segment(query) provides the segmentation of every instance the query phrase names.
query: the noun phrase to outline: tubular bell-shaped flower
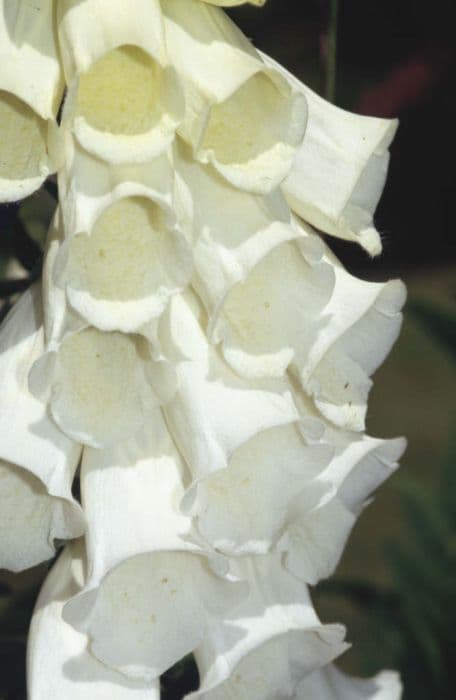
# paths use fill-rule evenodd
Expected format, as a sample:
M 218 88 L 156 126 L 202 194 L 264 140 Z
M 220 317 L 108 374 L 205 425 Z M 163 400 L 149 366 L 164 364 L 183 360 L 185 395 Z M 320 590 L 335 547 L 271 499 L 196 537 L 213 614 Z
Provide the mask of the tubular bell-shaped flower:
M 112 163 L 139 162 L 149 160 L 164 151 L 173 139 L 175 130 L 183 116 L 183 101 L 181 89 L 173 67 L 168 65 L 159 0 L 134 0 L 127 5 L 121 0 L 63 0 L 57 4 L 62 55 L 68 89 L 63 116 L 64 127 L 71 129 L 83 147 L 95 155 Z
M 296 150 L 304 134 L 307 111 L 305 98 L 293 90 L 277 71 L 267 68 L 251 45 L 233 23 L 217 8 L 196 0 L 162 0 L 166 37 L 170 59 L 179 72 L 184 87 L 186 103 L 186 116 L 177 132 L 191 145 L 195 158 L 202 163 L 211 163 L 219 173 L 236 187 L 259 193 L 269 192 L 279 184 L 288 172 Z
M 373 216 L 385 184 L 389 160 L 389 148 L 398 126 L 398 121 L 363 116 L 345 111 L 325 101 L 268 56 L 261 54 L 266 64 L 277 70 L 294 88 L 305 96 L 308 106 L 308 122 L 305 137 L 298 151 L 290 172 L 283 184 L 283 188 L 292 209 L 306 221 L 326 233 L 348 240 L 356 241 L 372 256 L 379 254 L 382 248 L 380 236 L 374 227 Z
M 159 681 L 145 682 L 129 679 L 98 661 L 91 653 L 87 646 L 88 642 L 86 637 L 64 621 L 62 614 L 65 603 L 80 591 L 83 586 L 85 577 L 85 560 L 82 545 L 67 548 L 62 554 L 47 579 L 37 601 L 29 633 L 27 673 L 27 683 L 30 697 L 34 700 L 85 700 L 89 697 L 94 697 L 98 700 L 160 700 Z
M 2 326 L 0 338 L 0 380 L 2 389 L 0 399 L 0 511 L 0 568 L 19 570 L 32 566 L 55 555 L 54 540 L 78 537 L 84 532 L 84 518 L 79 505 L 72 497 L 71 485 L 80 457 L 80 448 L 59 431 L 47 414 L 45 405 L 31 395 L 27 386 L 28 372 L 43 349 L 43 330 L 40 318 L 41 295 L 36 287 L 24 294 Z
M 37 0 L 33 3 L 2 0 L 0 4 L 0 165 L 0 201 L 14 201 L 29 195 L 40 186 L 49 174 L 55 169 L 49 155 L 49 134 L 55 127 L 55 119 L 63 91 L 63 83 L 53 22 L 54 0 Z
M 178 512 L 179 500 L 183 493 L 183 464 L 169 436 L 165 423 L 157 411 L 147 428 L 134 439 L 109 451 L 85 450 L 82 468 L 82 500 L 88 523 L 88 578 L 85 590 L 66 605 L 63 617 L 90 637 L 92 651 L 102 662 L 120 670 L 128 676 L 152 680 L 197 646 L 216 619 L 236 603 L 244 591 L 244 586 L 225 577 L 223 565 L 215 555 L 204 551 L 190 540 L 191 520 Z
M 263 700 L 282 700 L 291 697 L 299 682 L 309 674 L 326 664 L 344 651 L 347 647 L 343 640 L 344 628 L 339 625 L 322 625 L 314 611 L 306 589 L 299 581 L 285 571 L 277 557 L 260 557 L 238 560 L 233 566 L 238 574 L 251 584 L 249 596 L 230 612 L 222 622 L 207 636 L 195 654 L 201 677 L 201 685 L 199 690 L 189 695 L 187 699 L 226 700 L 234 697 L 244 700 L 259 698 Z

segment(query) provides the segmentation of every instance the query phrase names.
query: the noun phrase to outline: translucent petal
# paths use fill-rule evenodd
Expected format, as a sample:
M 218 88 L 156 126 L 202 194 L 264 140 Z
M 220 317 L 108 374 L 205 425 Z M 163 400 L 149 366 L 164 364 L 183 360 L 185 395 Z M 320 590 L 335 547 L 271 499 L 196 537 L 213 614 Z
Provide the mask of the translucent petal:
M 316 339 L 327 322 L 327 317 L 323 312 L 333 292 L 334 276 L 332 266 L 322 260 L 323 251 L 320 240 L 312 235 L 303 236 L 298 242 L 285 243 L 276 247 L 254 268 L 244 283 L 237 284 L 227 296 L 214 331 L 215 338 L 222 341 L 223 355 L 236 371 L 249 377 L 282 375 L 290 364 L 299 368 L 306 360 Z
M 210 476 L 200 482 L 191 512 L 197 518 L 200 532 L 217 550 L 230 555 L 265 553 L 271 548 L 293 513 L 292 502 L 304 489 L 308 509 L 316 507 L 325 492 L 325 485 L 313 480 L 327 467 L 333 452 L 329 446 L 319 445 L 307 445 L 296 424 L 292 424 L 263 431 L 238 448 L 229 462 L 228 468 Z
M 27 659 L 27 681 L 29 696 L 35 700 L 84 700 L 88 697 L 96 696 L 97 700 L 159 700 L 160 694 L 158 681 L 146 683 L 129 679 L 100 663 L 89 651 L 87 637 L 65 622 L 62 616 L 63 607 L 68 600 L 79 591 L 83 583 L 83 572 L 84 562 L 81 558 L 80 548 L 67 548 L 56 563 L 47 578 L 38 599 L 32 621 L 29 635 Z
M 398 279 L 385 283 L 372 283 L 357 279 L 346 272 L 338 261 L 332 258 L 336 282 L 330 301 L 322 311 L 322 317 L 326 320 L 300 369 L 301 380 L 306 391 L 313 396 L 317 406 L 324 416 L 339 426 L 352 430 L 362 430 L 364 426 L 368 394 L 372 383 L 369 377 L 383 361 L 398 336 L 402 320 L 401 309 L 405 301 L 405 287 Z
M 186 116 L 178 132 L 192 147 L 197 159 L 204 163 L 211 163 L 221 175 L 238 188 L 259 193 L 269 192 L 279 184 L 289 171 L 295 151 L 303 137 L 307 112 L 305 98 L 292 90 L 277 71 L 267 69 L 249 42 L 221 10 L 204 3 L 190 3 L 186 0 L 164 0 L 163 7 L 169 54 L 182 79 L 186 101 Z
M 327 663 L 345 650 L 346 646 L 343 642 L 344 629 L 337 625 L 321 625 L 310 602 L 306 588 L 282 568 L 278 559 L 269 556 L 240 560 L 236 567 L 251 584 L 249 597 L 230 613 L 206 638 L 195 654 L 202 680 L 200 689 L 186 697 L 219 700 L 260 698 L 264 700 L 276 700 L 290 698 L 299 682 L 308 674 Z
M 92 652 L 104 663 L 132 677 L 151 681 L 199 645 L 211 625 L 238 601 L 243 586 L 221 578 L 212 571 L 205 557 L 187 552 L 155 552 L 133 557 L 117 567 L 106 576 L 100 587 L 81 599 L 77 598 L 67 604 L 64 618 L 89 635 Z
M 270 58 L 262 55 L 267 64 L 280 72 L 296 90 L 305 96 L 308 104 L 308 123 L 304 139 L 297 153 L 291 172 L 283 184 L 284 191 L 293 210 L 305 220 L 320 230 L 343 239 L 356 241 L 372 255 L 380 254 L 382 247 L 380 237 L 374 226 L 373 217 L 385 183 L 389 160 L 388 150 L 398 126 L 398 121 L 358 115 L 341 109 L 324 100 Z

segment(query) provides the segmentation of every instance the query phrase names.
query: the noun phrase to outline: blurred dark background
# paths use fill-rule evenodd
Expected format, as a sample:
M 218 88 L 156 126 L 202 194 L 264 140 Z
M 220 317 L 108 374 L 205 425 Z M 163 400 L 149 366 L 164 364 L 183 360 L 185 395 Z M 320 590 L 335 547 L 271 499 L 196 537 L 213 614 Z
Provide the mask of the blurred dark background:
M 386 667 L 400 669 L 405 683 L 405 700 L 449 700 L 456 697 L 454 630 L 456 623 L 456 420 L 455 399 L 456 377 L 455 230 L 452 207 L 456 201 L 456 99 L 455 0 L 339 0 L 335 104 L 362 114 L 400 118 L 400 127 L 391 151 L 390 175 L 375 220 L 384 241 L 384 254 L 372 261 L 355 245 L 327 239 L 351 271 L 370 280 L 401 276 L 410 290 L 403 331 L 389 359 L 376 375 L 368 421 L 369 434 L 385 437 L 406 435 L 410 444 L 398 473 L 384 486 L 358 522 L 335 577 L 317 588 L 313 595 L 322 619 L 346 622 L 353 647 L 340 662 L 348 671 L 366 676 Z M 248 6 L 233 9 L 229 13 L 258 47 L 275 58 L 322 95 L 325 90 L 331 0 L 269 0 L 261 10 Z M 4 312 L 39 270 L 42 243 L 55 200 L 53 183 L 19 206 L 0 207 L 0 290 Z M 27 627 L 37 589 L 47 566 L 16 576 L 5 574 L 0 579 L 0 700 L 18 700 L 24 697 L 23 667 Z M 190 661 L 169 672 L 163 680 L 164 700 L 178 699 L 198 680 Z

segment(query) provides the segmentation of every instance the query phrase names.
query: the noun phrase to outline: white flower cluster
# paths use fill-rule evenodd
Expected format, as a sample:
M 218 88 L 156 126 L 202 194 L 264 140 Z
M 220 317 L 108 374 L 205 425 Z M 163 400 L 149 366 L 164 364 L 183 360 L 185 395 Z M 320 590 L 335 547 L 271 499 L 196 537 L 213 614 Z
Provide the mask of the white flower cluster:
M 373 255 L 381 248 L 372 216 L 383 187 L 395 122 L 353 115 L 327 104 L 267 57 L 259 55 L 217 5 L 243 4 L 238 0 L 0 0 L 0 193 L 2 201 L 14 201 L 35 191 L 50 173 L 58 173 L 59 206 L 49 233 L 42 285 L 22 295 L 0 333 L 0 566 L 18 571 L 54 556 L 56 541 L 70 540 L 44 584 L 31 625 L 28 656 L 28 683 L 30 700 L 151 700 L 159 697 L 159 676 L 190 652 L 195 655 L 202 684 L 189 698 L 209 700 L 398 700 L 401 683 L 392 671 L 365 682 L 342 675 L 331 663 L 346 647 L 343 627 L 318 621 L 307 588 L 333 572 L 354 522 L 374 489 L 395 469 L 404 441 L 371 439 L 363 431 L 371 374 L 383 360 L 399 332 L 404 292 L 401 282 L 367 283 L 347 273 L 314 229 L 360 243 Z M 80 468 L 81 504 L 72 496 L 73 477 Z

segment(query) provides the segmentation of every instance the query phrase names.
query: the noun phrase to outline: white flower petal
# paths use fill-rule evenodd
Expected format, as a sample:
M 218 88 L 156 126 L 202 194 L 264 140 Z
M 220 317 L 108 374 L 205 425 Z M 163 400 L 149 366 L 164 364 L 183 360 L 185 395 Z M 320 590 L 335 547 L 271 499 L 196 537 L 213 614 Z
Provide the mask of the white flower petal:
M 327 319 L 323 312 L 333 291 L 334 277 L 332 266 L 321 260 L 323 250 L 321 242 L 315 235 L 303 235 L 299 241 L 281 244 L 274 249 L 252 270 L 245 282 L 234 287 L 227 296 L 214 330 L 215 340 L 222 340 L 223 354 L 231 366 L 238 372 L 249 377 L 282 375 L 291 363 L 300 368 L 307 358 L 316 339 L 321 333 Z
M 104 333 L 94 328 L 87 328 L 67 336 L 59 347 L 46 356 L 34 367 L 31 377 L 31 389 L 37 391 L 37 375 L 50 389 L 50 407 L 53 418 L 62 430 L 73 439 L 93 447 L 107 447 L 129 437 L 139 430 L 154 406 L 169 398 L 168 393 L 172 389 L 168 365 L 152 361 L 146 340 L 138 336 L 131 336 L 118 333 Z
M 317 671 L 307 677 L 299 685 L 293 700 L 311 700 L 318 698 L 318 700 L 400 700 L 402 693 L 402 686 L 398 674 L 390 671 L 384 671 L 369 679 L 353 678 L 341 672 L 333 665 L 329 665 L 325 668 Z
M 118 330 L 126 333 L 139 331 L 144 324 L 161 315 L 172 295 L 182 290 L 190 280 L 192 269 L 192 260 L 188 246 L 179 231 L 169 225 L 166 214 L 156 202 L 146 197 L 126 197 L 117 201 L 103 211 L 90 232 L 77 235 L 65 241 L 57 261 L 57 284 L 65 288 L 71 306 L 90 324 L 104 331 Z
M 352 528 L 373 490 L 392 474 L 397 467 L 397 462 L 405 448 L 405 440 L 399 439 L 386 441 L 340 430 L 327 424 L 321 439 L 323 445 L 332 447 L 335 456 L 316 478 L 316 482 L 327 487 L 319 503 L 312 503 L 306 490 L 298 495 L 288 513 L 288 523 L 277 545 L 279 551 L 284 552 L 286 566 L 295 575 L 308 584 L 313 585 L 332 574 L 337 566 Z
M 186 102 L 186 117 L 178 132 L 193 147 L 197 160 L 211 164 L 236 187 L 259 193 L 270 192 L 281 182 L 290 169 L 295 151 L 304 134 L 307 111 L 305 98 L 291 89 L 279 73 L 266 67 L 248 41 L 222 11 L 203 3 L 190 0 L 162 0 L 169 55 L 183 80 Z
M 333 453 L 329 446 L 321 445 L 307 446 L 296 424 L 269 429 L 260 433 L 238 448 L 231 459 L 228 468 L 209 476 L 198 484 L 196 498 L 191 512 L 197 518 L 200 532 L 217 550 L 229 555 L 266 553 L 287 524 L 292 508 L 292 502 L 304 488 L 309 508 L 316 507 L 326 490 L 324 484 L 314 480 L 327 466 Z
M 380 237 L 374 226 L 373 216 L 384 187 L 389 161 L 388 149 L 394 137 L 398 125 L 397 121 L 359 115 L 341 109 L 325 101 L 269 57 L 263 55 L 265 62 L 283 75 L 293 88 L 301 92 L 306 98 L 308 105 L 308 123 L 303 142 L 298 150 L 291 172 L 283 184 L 283 188 L 292 209 L 315 227 L 337 237 L 358 242 L 372 255 L 380 254 L 382 248 Z
M 55 554 L 54 540 L 65 540 L 80 536 L 84 530 L 84 518 L 76 503 L 72 502 L 70 489 L 61 497 L 51 496 L 44 483 L 27 470 L 0 460 L 0 568 L 15 571 L 21 571 L 52 558 Z
M 73 500 L 71 492 L 72 480 L 80 458 L 81 448 L 62 433 L 48 416 L 45 405 L 30 394 L 28 387 L 28 374 L 33 363 L 43 352 L 43 333 L 41 323 L 41 298 L 38 287 L 34 287 L 25 293 L 13 308 L 2 327 L 0 335 L 0 381 L 2 388 L 0 404 L 0 458 L 2 466 L 2 529 L 6 528 L 2 543 L 2 556 L 6 563 L 0 564 L 17 570 L 34 564 L 53 555 L 53 538 L 67 538 L 80 536 L 84 529 L 84 519 L 79 505 Z M 9 544 L 30 530 L 29 540 L 17 548 L 17 560 Z M 25 508 L 27 512 L 20 530 L 8 532 L 11 521 L 17 521 Z M 32 546 L 33 537 L 37 550 Z M 35 532 L 31 530 L 39 524 Z
M 98 585 L 107 572 L 124 561 L 136 555 L 155 551 L 196 549 L 187 541 L 191 528 L 191 520 L 180 513 L 179 504 L 184 492 L 184 465 L 172 441 L 160 410 L 156 409 L 143 429 L 129 440 L 110 449 L 98 450 L 90 447 L 84 450 L 81 473 L 82 501 L 88 524 L 86 539 L 87 544 L 89 575 L 88 588 Z
M 183 116 L 183 95 L 174 69 L 165 64 L 166 57 L 163 41 L 163 28 L 158 0 L 134 0 L 127 5 L 120 0 L 87 0 L 82 3 L 72 0 L 59 2 L 60 37 L 64 64 L 69 88 L 63 116 L 63 124 L 71 126 L 80 143 L 90 152 L 111 163 L 144 162 L 162 153 L 173 139 L 175 130 Z
M 332 296 L 322 315 L 326 320 L 304 363 L 300 367 L 301 381 L 306 391 L 313 396 L 317 406 L 324 416 L 337 425 L 352 430 L 362 430 L 364 426 L 367 398 L 372 383 L 369 377 L 384 360 L 398 336 L 402 320 L 401 309 L 405 301 L 405 288 L 402 282 L 395 280 L 385 283 L 372 283 L 357 279 L 344 270 L 340 263 L 333 259 L 336 282 Z
M 212 571 L 206 557 L 188 552 L 154 552 L 133 557 L 117 567 L 106 576 L 99 588 L 68 603 L 64 615 L 66 620 L 87 633 L 91 641 L 91 650 L 102 662 L 133 678 L 154 679 L 200 644 L 209 626 L 235 604 L 244 590 L 244 586 L 221 578 Z
M 309 512 L 307 499 L 302 506 L 298 500 L 295 506 L 295 517 L 290 516 L 288 526 L 277 546 L 278 550 L 286 553 L 285 559 L 286 567 L 303 582 L 314 585 L 321 579 L 330 576 L 334 571 L 339 561 L 352 528 L 356 520 L 355 515 L 336 497 L 324 505 Z
M 185 227 L 194 242 L 194 254 L 196 273 L 193 283 L 208 312 L 210 328 L 226 295 L 235 284 L 244 280 L 251 270 L 269 251 L 280 243 L 297 237 L 299 233 L 291 224 L 290 210 L 279 189 L 266 196 L 253 195 L 234 188 L 208 166 L 203 166 L 194 160 L 183 143 L 177 140 L 175 151 L 175 165 L 179 177 L 178 181 L 182 188 L 181 198 L 185 203 Z M 226 211 L 230 211 L 237 218 L 235 227 L 231 217 L 226 217 Z
M 54 0 L 36 0 L 32 3 L 28 2 L 12 2 L 8 0 L 0 0 L 0 60 L 2 68 L 0 76 L 0 89 L 10 93 L 30 106 L 32 110 L 44 119 L 51 119 L 56 116 L 63 90 L 63 84 L 53 23 Z M 2 142 L 2 160 L 4 146 Z
M 47 153 L 48 129 L 57 112 L 63 89 L 63 85 L 54 34 L 53 15 L 54 4 L 52 0 L 38 0 L 34 4 L 9 2 L 1 0 L 0 5 L 0 135 L 1 150 L 0 171 L 0 201 L 5 202 L 21 199 L 36 190 L 54 169 Z
M 179 383 L 175 398 L 166 408 L 167 419 L 176 441 L 190 468 L 193 478 L 197 479 L 227 466 L 230 455 L 241 445 L 259 432 L 276 425 L 282 425 L 296 420 L 297 414 L 289 389 L 280 381 L 248 383 L 234 374 L 217 354 L 217 350 L 209 346 L 201 328 L 190 306 L 183 297 L 174 297 L 166 320 L 170 324 L 167 333 L 175 347 L 186 353 L 176 367 Z M 189 356 L 193 347 L 194 357 Z
M 250 596 L 229 614 L 206 638 L 196 653 L 201 679 L 200 689 L 186 697 L 210 700 L 249 700 L 256 698 L 263 700 L 284 700 L 291 697 L 298 683 L 308 674 L 326 664 L 345 650 L 347 646 L 343 643 L 344 629 L 338 625 L 322 625 L 316 615 L 309 598 L 306 587 L 285 571 L 276 557 L 257 557 L 253 559 L 242 560 L 237 566 L 251 584 Z
M 29 635 L 27 659 L 27 676 L 29 697 L 33 700 L 85 700 L 89 697 L 95 697 L 99 700 L 159 700 L 160 695 L 158 680 L 147 683 L 131 680 L 100 663 L 89 651 L 87 637 L 65 622 L 62 616 L 63 607 L 68 600 L 79 591 L 83 583 L 83 569 L 84 565 L 77 548 L 66 548 L 48 576 L 38 599 L 32 621 Z

